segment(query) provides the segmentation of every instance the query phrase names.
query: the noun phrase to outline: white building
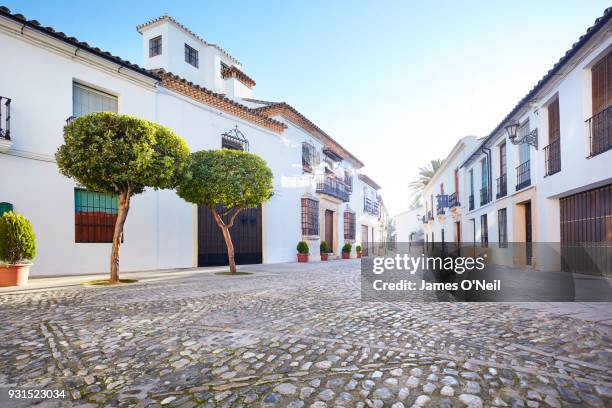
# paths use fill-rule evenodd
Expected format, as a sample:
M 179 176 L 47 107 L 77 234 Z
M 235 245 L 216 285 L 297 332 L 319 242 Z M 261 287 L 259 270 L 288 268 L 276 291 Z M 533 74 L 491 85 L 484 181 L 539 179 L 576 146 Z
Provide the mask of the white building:
M 504 247 L 508 242 L 529 243 L 612 243 L 612 84 L 612 9 L 607 9 L 605 13 L 513 109 L 490 134 L 480 141 L 465 160 L 442 167 L 425 191 L 427 211 L 433 211 L 425 228 L 431 242 L 451 241 L 447 231 L 453 231 L 454 241 L 458 241 L 456 228 L 460 228 L 460 241 L 488 246 L 490 242 Z M 448 195 L 451 203 L 450 191 L 441 189 L 456 177 L 458 167 L 460 212 L 454 212 L 452 205 L 439 205 L 434 201 L 435 194 Z M 558 257 L 551 263 L 545 253 L 526 253 L 524 257 L 515 257 L 514 261 L 543 269 L 558 268 Z M 453 217 L 454 231 L 448 221 L 448 206 Z
M 208 43 L 167 15 L 138 26 L 143 41 L 144 69 L 0 7 L 0 46 L 7 57 L 0 68 L 1 117 L 0 122 L 0 171 L 7 176 L 0 185 L 0 210 L 13 209 L 31 219 L 37 239 L 37 255 L 32 271 L 34 276 L 103 272 L 108 270 L 112 222 L 116 209 L 116 197 L 84 190 L 58 172 L 54 154 L 63 141 L 63 128 L 67 119 L 96 111 L 110 111 L 132 115 L 163 124 L 185 139 L 191 151 L 224 147 L 250 150 L 266 160 L 274 175 L 274 196 L 260 208 L 244 211 L 232 231 L 238 263 L 295 261 L 296 243 L 303 239 L 308 240 L 312 253 L 317 255 L 320 238 L 329 240 L 336 254 L 347 240 L 360 244 L 363 235 L 357 233 L 357 226 L 375 227 L 379 217 L 364 206 L 364 194 L 371 196 L 371 187 L 360 178 L 363 163 L 300 113 L 285 103 L 262 102 L 251 98 L 255 82 L 245 74 L 239 62 L 217 45 Z M 121 270 L 144 270 L 225 264 L 225 248 L 218 227 L 212 222 L 209 211 L 184 202 L 172 191 L 148 190 L 133 199 L 125 230 L 121 256 Z
M 424 207 L 417 207 L 419 208 L 405 210 L 397 214 L 392 217 L 394 228 L 395 228 L 393 241 L 399 243 L 418 242 L 422 242 L 424 239 L 422 218 L 424 213 Z

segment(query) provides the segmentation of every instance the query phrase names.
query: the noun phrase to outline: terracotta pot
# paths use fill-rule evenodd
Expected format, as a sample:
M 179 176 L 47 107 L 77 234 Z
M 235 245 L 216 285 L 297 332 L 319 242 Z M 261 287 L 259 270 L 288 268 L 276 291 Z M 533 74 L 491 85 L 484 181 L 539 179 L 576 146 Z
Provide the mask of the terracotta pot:
M 0 266 L 0 287 L 15 286 L 22 286 L 26 285 L 28 281 L 29 271 L 32 264 L 18 264 L 16 265 Z
M 357 253 L 357 258 L 362 258 L 362 252 L 357 252 L 356 255 Z
M 321 258 L 321 261 L 327 261 L 328 259 L 329 254 L 327 253 L 322 253 L 320 254 Z
M 342 259 L 350 259 L 350 252 L 342 252 Z
M 308 254 L 299 253 L 297 254 L 298 262 L 305 263 L 303 262 L 308 262 Z

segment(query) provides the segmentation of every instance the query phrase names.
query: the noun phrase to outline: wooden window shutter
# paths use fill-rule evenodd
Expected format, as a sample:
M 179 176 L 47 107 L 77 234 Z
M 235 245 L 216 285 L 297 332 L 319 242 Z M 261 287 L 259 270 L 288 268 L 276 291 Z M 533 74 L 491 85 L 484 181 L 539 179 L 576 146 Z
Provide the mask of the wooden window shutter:
M 559 99 L 557 96 L 548 106 L 548 135 L 549 143 L 553 142 L 560 137 L 560 126 L 559 103 Z
M 594 115 L 612 104 L 612 50 L 601 60 L 592 67 L 592 111 Z

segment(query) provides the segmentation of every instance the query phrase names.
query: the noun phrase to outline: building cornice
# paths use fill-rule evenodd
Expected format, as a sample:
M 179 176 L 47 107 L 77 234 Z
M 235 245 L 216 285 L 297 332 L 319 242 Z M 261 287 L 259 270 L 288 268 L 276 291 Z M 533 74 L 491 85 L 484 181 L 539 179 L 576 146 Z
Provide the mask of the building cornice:
M 241 82 L 249 88 L 255 87 L 256 82 L 242 71 L 234 66 L 229 66 L 222 69 L 221 74 L 224 79 L 231 78 L 235 78 Z

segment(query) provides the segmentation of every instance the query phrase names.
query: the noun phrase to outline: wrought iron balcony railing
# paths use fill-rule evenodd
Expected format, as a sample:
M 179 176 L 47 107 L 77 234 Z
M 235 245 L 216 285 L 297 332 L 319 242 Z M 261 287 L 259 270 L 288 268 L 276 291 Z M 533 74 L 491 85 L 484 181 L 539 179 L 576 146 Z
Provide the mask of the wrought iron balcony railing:
M 439 215 L 443 215 L 445 214 L 444 209 L 445 208 L 439 207 L 438 207 L 436 211 L 436 214 Z
M 475 206 L 474 202 L 475 200 L 474 201 L 474 196 L 472 193 L 469 197 L 469 210 L 473 210 Z
M 316 180 L 316 192 L 326 194 L 333 197 L 337 198 L 344 202 L 348 202 L 350 198 L 350 193 L 346 184 L 342 181 L 334 177 L 327 175 L 317 175 Z
M 516 167 L 516 174 L 517 172 L 516 179 L 517 181 L 516 186 L 516 190 L 522 189 L 531 185 L 530 170 L 530 161 L 528 160 Z
M 606 151 L 612 149 L 612 105 L 611 105 L 594 115 L 586 121 L 589 128 L 589 135 L 590 157 L 597 155 Z
M 556 173 L 561 171 L 561 166 L 560 143 L 560 138 L 558 138 L 552 142 L 544 148 L 545 156 L 545 175 L 548 176 Z
M 497 178 L 497 189 L 496 198 L 498 199 L 503 197 L 507 195 L 507 175 L 502 173 L 501 177 Z
M 350 194 L 353 190 L 353 176 L 349 174 L 345 174 L 344 179 L 344 183 L 345 183 L 347 187 L 347 190 Z
M 0 139 L 11 140 L 10 131 L 10 108 L 11 100 L 12 99 L 0 96 Z
M 433 214 L 433 213 L 431 210 L 427 212 L 427 218 L 428 220 L 432 220 L 434 219 Z
M 372 215 L 377 216 L 379 215 L 379 203 L 376 201 L 372 200 L 368 198 L 364 198 L 364 212 L 368 213 Z
M 452 208 L 460 206 L 460 204 L 458 200 L 457 192 L 453 192 L 455 193 L 450 194 L 448 200 L 449 208 Z
M 489 201 L 488 187 L 482 187 L 480 190 L 480 206 L 482 206 L 488 203 Z

